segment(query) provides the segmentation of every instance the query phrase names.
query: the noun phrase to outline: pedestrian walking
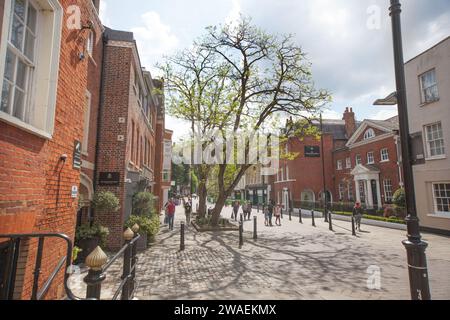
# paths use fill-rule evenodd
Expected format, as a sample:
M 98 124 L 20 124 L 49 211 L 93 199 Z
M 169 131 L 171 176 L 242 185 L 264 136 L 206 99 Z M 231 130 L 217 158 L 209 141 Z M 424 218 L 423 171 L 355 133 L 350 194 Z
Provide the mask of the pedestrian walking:
M 273 226 L 272 220 L 273 218 L 275 203 L 272 199 L 269 203 L 270 204 L 266 207 L 268 207 L 269 215 L 269 222 L 270 226 Z
M 281 212 L 282 208 L 280 204 L 279 203 L 275 206 L 274 210 L 275 216 L 275 223 L 277 226 L 281 226 Z
M 240 205 L 238 201 L 235 201 L 233 205 L 233 207 L 232 220 L 234 217 L 235 221 L 237 221 L 238 217 L 239 209 L 240 209 Z
M 357 201 L 353 209 L 353 216 L 355 220 L 355 225 L 357 230 L 360 231 L 361 231 L 361 222 L 363 214 L 363 211 L 360 203 L 358 202 Z
M 268 227 L 270 226 L 269 219 L 269 210 L 267 206 L 264 206 L 263 213 L 264 211 L 265 222 L 265 226 Z
M 250 202 L 247 203 L 247 208 L 248 220 L 251 220 L 252 207 L 252 203 Z
M 171 199 L 168 204 L 167 208 L 168 222 L 169 226 L 169 230 L 173 231 L 174 229 L 174 222 L 176 206 L 173 200 L 174 199 Z
M 188 226 L 190 225 L 192 209 L 192 204 L 190 200 L 188 198 L 188 201 L 185 201 L 184 205 L 186 220 L 186 225 Z

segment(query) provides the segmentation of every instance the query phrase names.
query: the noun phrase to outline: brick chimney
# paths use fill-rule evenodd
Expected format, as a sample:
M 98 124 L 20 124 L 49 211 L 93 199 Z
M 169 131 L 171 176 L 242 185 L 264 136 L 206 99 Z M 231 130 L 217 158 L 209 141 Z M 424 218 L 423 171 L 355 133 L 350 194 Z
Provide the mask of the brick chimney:
M 356 130 L 356 124 L 355 115 L 352 108 L 349 108 L 347 107 L 344 113 L 343 120 L 345 120 L 345 127 L 347 138 L 347 139 L 351 139 L 350 138 Z

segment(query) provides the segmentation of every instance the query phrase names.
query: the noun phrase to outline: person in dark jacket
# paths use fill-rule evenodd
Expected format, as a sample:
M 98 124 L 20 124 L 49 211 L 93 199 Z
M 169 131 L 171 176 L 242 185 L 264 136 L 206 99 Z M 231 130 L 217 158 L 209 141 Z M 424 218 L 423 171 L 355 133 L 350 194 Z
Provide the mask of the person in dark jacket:
M 363 210 L 360 203 L 358 202 L 357 202 L 354 207 L 353 210 L 353 216 L 355 220 L 355 225 L 357 230 L 360 231 L 361 231 L 361 222 L 363 214 Z

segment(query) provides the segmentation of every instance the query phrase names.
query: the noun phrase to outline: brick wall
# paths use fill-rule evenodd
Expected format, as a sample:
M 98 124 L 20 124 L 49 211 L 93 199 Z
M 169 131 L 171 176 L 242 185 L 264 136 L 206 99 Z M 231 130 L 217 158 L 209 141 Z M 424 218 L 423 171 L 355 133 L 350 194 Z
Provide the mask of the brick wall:
M 97 171 L 99 175 L 102 172 L 120 172 L 120 182 L 118 186 L 97 186 L 96 190 L 100 192 L 105 191 L 113 192 L 120 200 L 121 207 L 119 211 L 115 213 L 107 212 L 95 212 L 95 221 L 100 224 L 110 229 L 110 235 L 108 239 L 108 247 L 116 249 L 122 245 L 123 224 L 125 193 L 125 173 L 127 153 L 127 147 L 131 144 L 129 139 L 128 130 L 128 110 L 130 86 L 130 75 L 132 50 L 128 47 L 113 46 L 108 44 L 104 47 L 105 53 L 103 65 L 103 97 L 101 109 L 102 111 L 98 148 Z M 124 118 L 126 123 L 119 123 L 119 118 Z M 124 141 L 118 141 L 118 136 L 123 136 Z
M 21 233 L 26 232 L 47 232 L 64 233 L 73 238 L 74 232 L 77 201 L 71 197 L 71 187 L 79 185 L 80 171 L 72 168 L 74 140 L 82 140 L 83 116 L 82 107 L 85 101 L 85 93 L 87 86 L 87 60 L 79 61 L 77 54 L 83 49 L 86 34 L 76 30 L 68 30 L 63 22 L 60 57 L 54 132 L 52 138 L 47 140 L 0 121 L 0 233 L 7 232 Z M 16 298 L 30 298 L 32 275 L 36 249 L 36 241 L 30 241 L 23 244 L 21 263 L 16 285 Z M 47 241 L 44 248 L 44 258 L 42 264 L 41 285 L 47 278 L 59 259 L 65 255 L 65 247 L 61 241 Z M 46 299 L 61 298 L 64 294 L 62 279 L 64 272 L 60 272 Z M 89 3 L 85 1 L 75 1 L 80 6 L 83 20 L 89 18 Z M 74 0 L 60 0 L 65 12 L 68 5 L 74 4 Z M 59 160 L 62 154 L 70 155 L 65 163 Z

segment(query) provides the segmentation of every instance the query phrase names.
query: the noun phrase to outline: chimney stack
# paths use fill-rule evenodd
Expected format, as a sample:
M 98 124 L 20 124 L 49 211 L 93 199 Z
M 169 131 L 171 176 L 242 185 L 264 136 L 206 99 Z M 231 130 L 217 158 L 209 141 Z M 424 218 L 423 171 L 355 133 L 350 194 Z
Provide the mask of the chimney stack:
M 356 124 L 355 115 L 352 108 L 347 107 L 344 113 L 343 120 L 345 120 L 345 127 L 347 138 L 348 140 L 353 135 L 356 130 Z

